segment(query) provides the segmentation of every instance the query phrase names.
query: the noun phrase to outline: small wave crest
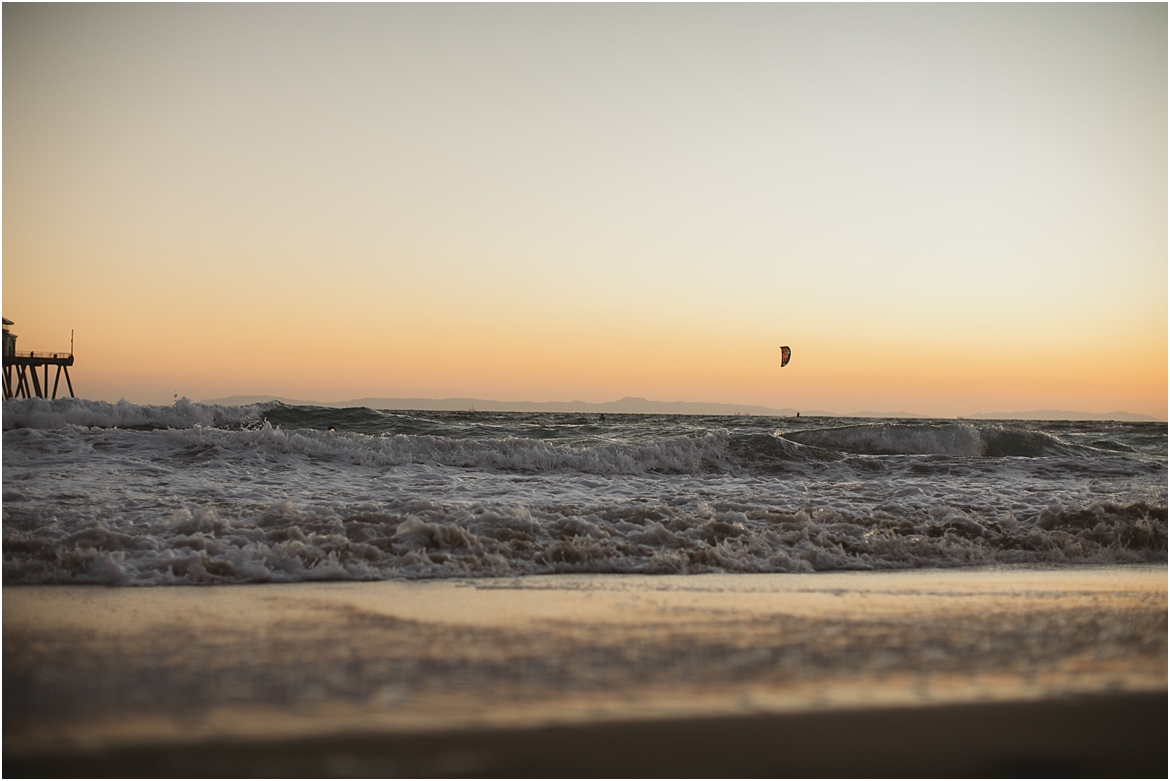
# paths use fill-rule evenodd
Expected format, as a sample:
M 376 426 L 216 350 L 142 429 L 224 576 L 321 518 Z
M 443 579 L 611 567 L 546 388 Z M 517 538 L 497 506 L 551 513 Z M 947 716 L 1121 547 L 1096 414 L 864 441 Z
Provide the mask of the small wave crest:
M 1074 449 L 1048 433 L 1028 429 L 999 426 L 978 426 L 967 423 L 876 423 L 776 433 L 779 437 L 825 450 L 858 455 L 932 455 L 974 458 L 991 457 L 1036 457 L 1068 454 Z
M 35 398 L 6 400 L 3 404 L 3 430 L 7 431 L 20 428 L 39 429 L 61 429 L 73 426 L 86 428 L 167 429 L 187 429 L 199 426 L 234 427 L 258 421 L 261 415 L 271 404 L 236 406 L 207 405 L 195 403 L 184 397 L 169 406 L 141 405 L 122 400 L 116 403 L 75 398 L 48 400 Z
M 533 472 L 574 471 L 602 475 L 657 473 L 676 474 L 696 474 L 719 469 L 726 459 L 729 439 L 727 432 L 719 431 L 642 443 L 610 443 L 598 445 L 573 445 L 516 437 L 497 439 L 469 439 L 427 435 L 380 435 L 311 431 L 285 431 L 265 423 L 257 428 L 237 431 L 202 428 L 173 433 L 195 449 L 211 445 L 225 452 L 260 448 L 284 454 L 300 455 L 355 465 L 389 467 L 418 464 L 454 467 Z
M 738 463 L 750 470 L 768 472 L 785 471 L 789 465 L 805 462 L 820 462 L 836 460 L 842 457 L 837 452 L 810 444 L 806 444 L 781 435 L 777 432 L 773 434 L 755 434 L 737 435 L 732 438 L 730 451 Z

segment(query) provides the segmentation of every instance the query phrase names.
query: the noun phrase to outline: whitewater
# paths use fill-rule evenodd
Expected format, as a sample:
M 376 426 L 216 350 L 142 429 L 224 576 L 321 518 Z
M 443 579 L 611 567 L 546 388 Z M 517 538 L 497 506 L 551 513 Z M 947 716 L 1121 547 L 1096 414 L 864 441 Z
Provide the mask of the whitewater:
M 5 400 L 3 408 L 3 580 L 5 584 L 195 584 L 490 577 L 564 573 L 751 573 L 922 568 L 1031 563 L 1053 566 L 1167 561 L 1167 426 L 1163 423 L 916 420 L 546 413 L 420 412 L 290 406 L 274 402 L 240 407 L 193 404 L 185 399 L 164 407 L 89 400 Z

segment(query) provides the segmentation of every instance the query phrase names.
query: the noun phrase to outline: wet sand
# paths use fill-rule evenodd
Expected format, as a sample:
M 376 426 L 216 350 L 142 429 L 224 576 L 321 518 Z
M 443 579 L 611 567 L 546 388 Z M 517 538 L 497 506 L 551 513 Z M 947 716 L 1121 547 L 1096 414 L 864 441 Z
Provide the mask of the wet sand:
M 4 771 L 6 775 L 1021 775 L 1166 775 L 1167 571 L 1165 566 L 1067 569 L 1011 568 L 805 575 L 563 576 L 494 580 L 150 588 L 4 587 Z

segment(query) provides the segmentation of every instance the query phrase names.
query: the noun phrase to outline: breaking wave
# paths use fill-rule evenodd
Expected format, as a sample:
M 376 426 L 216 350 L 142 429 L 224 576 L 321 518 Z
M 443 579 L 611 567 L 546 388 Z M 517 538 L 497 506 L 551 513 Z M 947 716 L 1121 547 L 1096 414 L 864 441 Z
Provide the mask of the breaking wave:
M 394 412 L 264 404 L 227 408 L 181 400 L 169 407 L 87 401 L 31 399 L 4 402 L 3 583 L 100 583 L 138 585 L 352 579 L 505 576 L 565 572 L 684 573 L 713 572 L 797 572 L 1011 563 L 1119 563 L 1167 560 L 1166 425 L 1071 422 L 866 421 L 834 426 L 823 420 L 709 418 L 673 416 Z
M 906 423 L 902 422 L 843 426 L 777 434 L 793 441 L 823 449 L 862 455 L 939 455 L 975 458 L 986 457 L 1032 457 L 1068 455 L 1083 449 L 1063 443 L 1051 434 L 1041 431 L 992 425 L 977 426 L 965 423 Z
M 423 465 L 522 472 L 578 472 L 600 475 L 634 475 L 647 473 L 696 474 L 718 470 L 726 461 L 729 435 L 722 431 L 645 443 L 609 443 L 593 445 L 567 445 L 515 437 L 500 439 L 460 439 L 429 435 L 391 435 L 373 436 L 335 432 L 285 431 L 265 423 L 255 428 L 231 431 L 199 427 L 188 430 L 173 430 L 165 434 L 170 442 L 193 454 L 215 451 L 224 454 L 262 451 L 274 458 L 293 456 L 357 466 L 384 467 Z
M 789 511 L 698 502 L 692 505 L 557 506 L 531 507 L 516 503 L 447 503 L 416 499 L 324 509 L 279 503 L 252 515 L 222 515 L 213 507 L 175 511 L 169 519 L 129 529 L 107 521 L 76 529 L 46 517 L 34 529 L 5 529 L 4 583 L 81 583 L 137 585 L 510 576 L 570 572 L 608 573 L 801 572 L 959 566 L 1006 563 L 1129 563 L 1166 561 L 1166 510 L 1139 503 L 1125 506 L 1049 507 L 1024 522 L 1009 513 L 993 519 L 942 505 L 917 514 L 857 516 L 824 508 Z
M 239 407 L 197 404 L 184 397 L 170 406 L 138 405 L 123 400 L 116 403 L 73 398 L 49 400 L 35 398 L 4 401 L 3 409 L 3 431 L 22 428 L 41 429 L 57 429 L 71 427 L 121 428 L 138 430 L 167 429 L 184 429 L 198 426 L 223 427 L 259 421 L 261 415 L 272 404 L 262 404 Z

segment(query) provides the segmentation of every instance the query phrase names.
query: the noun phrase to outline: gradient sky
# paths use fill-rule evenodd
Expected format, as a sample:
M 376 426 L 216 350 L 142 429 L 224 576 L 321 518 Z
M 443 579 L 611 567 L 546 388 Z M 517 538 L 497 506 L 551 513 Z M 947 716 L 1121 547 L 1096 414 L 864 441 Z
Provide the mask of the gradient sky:
M 75 387 L 83 397 L 154 403 L 260 393 L 329 401 L 368 396 L 607 401 L 625 396 L 836 410 L 904 410 L 944 416 L 1048 408 L 1167 416 L 1167 6 L 1144 5 L 3 5 L 3 307 L 23 350 L 61 349 L 76 328 Z M 779 369 L 780 344 L 793 346 L 792 364 Z

